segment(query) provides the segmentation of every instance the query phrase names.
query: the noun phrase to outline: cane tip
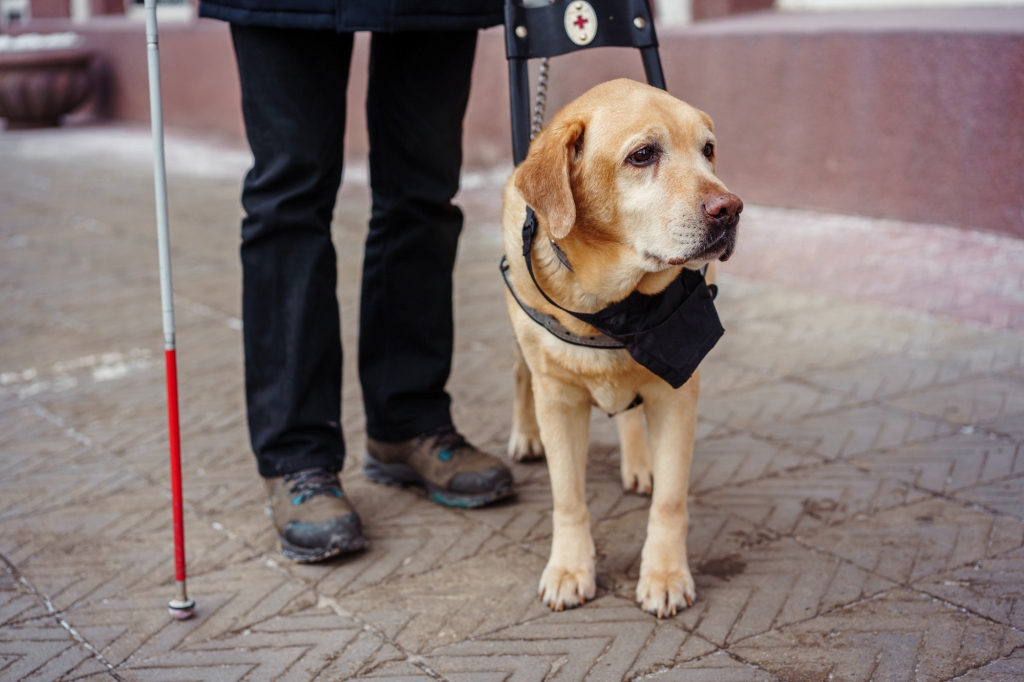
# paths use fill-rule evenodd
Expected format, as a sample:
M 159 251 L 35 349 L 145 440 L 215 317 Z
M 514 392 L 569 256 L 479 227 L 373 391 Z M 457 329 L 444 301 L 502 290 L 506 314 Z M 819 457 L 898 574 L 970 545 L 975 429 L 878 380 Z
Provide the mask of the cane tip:
M 168 604 L 168 610 L 170 615 L 177 620 L 186 620 L 193 616 L 195 607 L 195 602 L 190 599 L 185 601 L 173 600 Z

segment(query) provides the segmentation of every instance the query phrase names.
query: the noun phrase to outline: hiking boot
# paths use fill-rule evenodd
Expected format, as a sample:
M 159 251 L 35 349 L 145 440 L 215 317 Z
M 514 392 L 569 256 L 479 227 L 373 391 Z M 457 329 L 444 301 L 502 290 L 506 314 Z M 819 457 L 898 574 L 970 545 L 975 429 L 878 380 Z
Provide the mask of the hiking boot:
M 347 552 L 357 551 L 366 547 L 359 517 L 344 495 L 337 475 L 322 467 L 316 467 L 289 474 L 281 478 L 265 479 L 268 493 L 267 511 L 276 528 L 282 554 L 287 558 L 299 562 L 315 562 Z
M 400 443 L 387 443 L 368 438 L 364 472 L 369 479 L 379 483 L 398 486 L 413 484 L 425 487 L 431 499 L 445 506 L 468 508 L 478 507 L 513 494 L 513 478 L 510 469 L 496 457 L 481 451 L 470 444 L 452 427 L 444 427 Z

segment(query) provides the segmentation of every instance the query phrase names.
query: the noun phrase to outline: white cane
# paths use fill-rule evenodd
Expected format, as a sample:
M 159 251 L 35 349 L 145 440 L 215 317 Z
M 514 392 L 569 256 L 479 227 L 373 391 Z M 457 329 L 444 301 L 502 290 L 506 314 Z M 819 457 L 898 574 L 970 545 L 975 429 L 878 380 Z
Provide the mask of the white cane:
M 193 615 L 195 602 L 188 597 L 186 583 L 180 442 L 175 345 L 175 334 L 169 239 L 161 89 L 156 8 L 156 0 L 144 0 L 151 121 L 154 156 L 154 172 L 160 282 L 163 324 L 168 415 L 168 426 L 176 587 L 176 596 L 168 604 L 170 613 L 175 619 L 185 620 Z

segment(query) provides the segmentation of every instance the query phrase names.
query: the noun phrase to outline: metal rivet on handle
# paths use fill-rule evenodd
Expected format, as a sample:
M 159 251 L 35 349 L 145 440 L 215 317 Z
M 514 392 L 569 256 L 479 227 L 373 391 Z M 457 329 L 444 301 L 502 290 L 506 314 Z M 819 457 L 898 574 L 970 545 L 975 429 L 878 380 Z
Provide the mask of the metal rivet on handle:
M 528 33 L 526 26 L 518 26 L 515 30 L 516 36 L 520 38 L 525 38 Z
M 646 25 L 646 20 L 642 17 L 636 17 L 633 21 L 634 26 L 638 29 L 644 29 Z

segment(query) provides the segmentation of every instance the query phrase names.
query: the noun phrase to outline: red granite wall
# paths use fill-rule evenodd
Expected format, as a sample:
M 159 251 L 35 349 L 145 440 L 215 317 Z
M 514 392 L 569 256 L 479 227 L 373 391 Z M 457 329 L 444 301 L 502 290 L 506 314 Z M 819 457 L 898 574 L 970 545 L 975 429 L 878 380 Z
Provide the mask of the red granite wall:
M 125 14 L 125 0 L 92 0 L 92 13 L 95 15 L 120 15 Z M 37 2 L 38 0 L 33 0 Z
M 774 5 L 774 0 L 692 0 L 691 9 L 691 14 L 694 21 L 698 21 L 770 9 Z
M 38 18 L 42 19 L 49 18 L 63 18 L 70 17 L 70 0 L 32 0 L 31 7 L 31 14 L 33 18 Z
M 242 141 L 244 137 L 236 68 L 227 24 L 203 20 L 195 22 L 164 22 L 160 27 L 159 39 L 165 122 L 166 126 L 224 134 Z M 149 122 L 149 112 L 146 49 L 143 23 L 122 17 L 98 17 L 85 24 L 69 27 L 85 37 L 87 44 L 96 50 L 99 69 L 102 73 L 101 101 L 95 104 L 104 116 L 127 121 Z M 42 22 L 33 22 L 27 30 L 39 30 Z

